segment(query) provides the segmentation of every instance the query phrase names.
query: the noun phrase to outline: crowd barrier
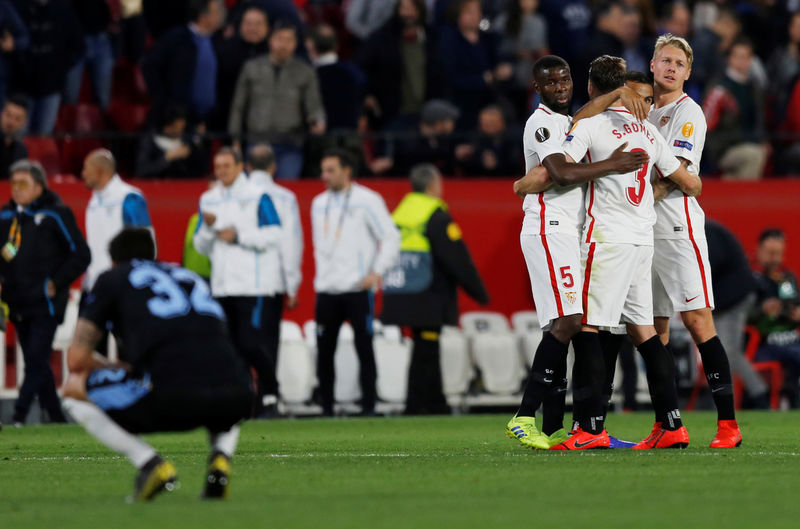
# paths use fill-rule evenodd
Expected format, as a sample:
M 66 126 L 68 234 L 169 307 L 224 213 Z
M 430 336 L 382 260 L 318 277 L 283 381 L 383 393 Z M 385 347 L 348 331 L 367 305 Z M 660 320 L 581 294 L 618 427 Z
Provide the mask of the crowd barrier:
M 490 310 L 502 313 L 508 317 L 514 312 L 533 308 L 529 281 L 519 245 L 519 234 L 522 218 L 521 201 L 511 191 L 513 179 L 447 179 L 443 193 L 452 215 L 462 228 L 463 235 L 491 296 Z M 725 182 L 706 179 L 700 202 L 709 217 L 721 222 L 736 234 L 749 255 L 753 255 L 759 233 L 765 228 L 774 226 L 782 228 L 787 234 L 786 264 L 795 271 L 800 271 L 800 179 L 780 179 L 754 182 Z M 208 185 L 206 180 L 174 181 L 130 180 L 146 194 L 157 237 L 160 259 L 177 262 L 181 259 L 186 226 L 190 215 L 196 212 L 199 197 Z M 314 300 L 313 285 L 314 266 L 309 214 L 311 199 L 325 188 L 319 180 L 281 182 L 297 194 L 305 238 L 303 273 L 299 307 L 284 316 L 289 319 L 301 323 L 313 317 Z M 74 211 L 79 223 L 83 228 L 84 213 L 90 194 L 79 179 L 71 177 L 56 177 L 51 186 Z M 364 179 L 359 182 L 381 193 L 390 209 L 394 208 L 409 189 L 405 179 Z M 478 305 L 462 294 L 460 304 L 461 310 L 479 310 Z M 8 186 L 0 186 L 0 198 L 5 203 L 9 196 Z

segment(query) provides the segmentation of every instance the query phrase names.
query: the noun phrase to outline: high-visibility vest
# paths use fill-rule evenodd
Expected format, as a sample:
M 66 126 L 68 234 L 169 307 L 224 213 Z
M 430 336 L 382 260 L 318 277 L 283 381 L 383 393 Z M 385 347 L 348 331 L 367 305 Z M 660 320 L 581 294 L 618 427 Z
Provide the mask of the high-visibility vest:
M 384 275 L 384 290 L 385 294 L 400 293 L 414 293 L 423 291 L 429 287 L 433 278 L 433 260 L 430 251 L 430 242 L 425 234 L 428 222 L 433 214 L 437 209 L 447 210 L 447 205 L 441 200 L 423 193 L 413 192 L 406 195 L 394 211 L 392 217 L 401 234 L 400 256 L 395 266 Z

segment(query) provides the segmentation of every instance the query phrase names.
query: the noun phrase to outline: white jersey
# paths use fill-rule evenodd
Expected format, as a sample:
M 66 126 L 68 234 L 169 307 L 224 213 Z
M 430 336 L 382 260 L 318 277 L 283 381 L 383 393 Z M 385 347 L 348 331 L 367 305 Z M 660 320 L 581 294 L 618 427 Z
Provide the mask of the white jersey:
M 578 237 L 583 223 L 584 211 L 583 203 L 584 195 L 583 186 L 572 186 L 566 187 L 554 186 L 546 191 L 527 195 L 523 203 L 523 209 L 525 214 L 521 233 L 527 235 L 541 235 L 553 233 L 565 233 Z M 526 173 L 540 164 L 549 155 L 555 153 L 563 153 L 562 147 L 563 141 L 571 126 L 571 118 L 553 111 L 541 103 L 527 121 L 523 136 L 523 143 L 526 165 Z
M 653 205 L 653 190 L 648 176 L 651 163 L 664 175 L 670 175 L 680 167 L 680 162 L 670 151 L 664 139 L 652 124 L 638 122 L 631 113 L 621 108 L 610 108 L 601 114 L 579 121 L 566 138 L 564 144 L 564 151 L 574 160 L 580 160 L 588 154 L 588 162 L 607 160 L 619 146 L 626 142 L 628 151 L 639 150 L 648 153 L 649 161 L 640 171 L 622 174 L 613 174 L 591 181 L 586 198 L 586 218 L 582 238 L 583 242 L 622 243 L 653 246 L 653 227 L 656 217 Z
M 707 126 L 704 114 L 701 107 L 687 95 L 683 94 L 680 98 L 662 108 L 651 108 L 648 119 L 667 141 L 670 151 L 676 156 L 686 159 L 689 163 L 687 170 L 693 174 L 699 174 L 699 167 L 706 136 Z M 696 198 L 687 196 L 679 190 L 674 190 L 655 206 L 657 220 L 654 229 L 654 239 L 705 239 L 704 223 L 705 219 L 704 213 Z

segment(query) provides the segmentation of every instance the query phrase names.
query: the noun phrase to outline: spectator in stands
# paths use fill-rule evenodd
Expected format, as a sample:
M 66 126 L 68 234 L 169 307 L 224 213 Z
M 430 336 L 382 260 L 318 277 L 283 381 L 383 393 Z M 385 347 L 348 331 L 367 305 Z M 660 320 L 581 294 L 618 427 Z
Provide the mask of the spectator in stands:
M 252 5 L 243 13 L 237 34 L 219 44 L 217 53 L 219 65 L 217 77 L 217 116 L 213 128 L 217 130 L 227 130 L 231 104 L 239 75 L 245 62 L 251 59 L 268 53 L 268 44 L 269 22 L 266 12 L 256 5 Z
M 381 147 L 381 154 L 371 162 L 370 168 L 374 173 L 396 175 L 407 174 L 413 166 L 422 163 L 430 163 L 436 166 L 442 174 L 452 175 L 455 171 L 456 141 L 454 134 L 456 120 L 459 115 L 459 109 L 445 100 L 434 99 L 426 103 L 423 108 L 418 126 L 419 134 L 411 136 L 405 136 L 393 141 L 387 141 Z M 458 146 L 460 158 L 467 158 L 471 151 L 468 145 Z
M 756 355 L 756 361 L 779 361 L 783 364 L 786 375 L 784 392 L 792 407 L 798 407 L 800 403 L 800 392 L 798 388 L 798 376 L 800 376 L 800 293 L 796 276 L 783 265 L 786 242 L 784 233 L 778 228 L 770 228 L 763 231 L 759 237 L 756 266 L 754 271 L 757 287 L 756 307 L 750 319 L 763 336 Z
M 436 167 L 429 164 L 414 166 L 410 174 L 412 192 L 406 195 L 391 215 L 401 233 L 401 252 L 397 264 L 385 274 L 382 323 L 411 327 L 413 338 L 412 355 L 409 370 L 405 414 L 434 414 L 451 413 L 443 393 L 440 361 L 439 338 L 443 325 L 458 325 L 457 287 L 461 287 L 482 306 L 488 304 L 489 297 L 462 237 L 458 226 L 449 215 L 446 204 L 442 201 L 443 179 Z
M 55 125 L 68 70 L 83 56 L 85 46 L 79 24 L 72 6 L 65 0 L 14 0 L 14 4 L 30 34 L 30 48 L 18 54 L 17 68 L 13 75 L 13 86 L 20 92 L 29 96 L 30 101 L 27 133 L 34 135 L 46 135 L 51 134 Z
M 424 0 L 399 0 L 393 18 L 369 36 L 359 51 L 358 62 L 367 76 L 367 89 L 366 106 L 374 118 L 375 128 L 385 128 L 389 130 L 413 130 L 418 120 L 419 113 L 428 96 L 435 91 L 434 68 L 435 57 L 432 46 L 434 40 L 426 25 L 426 6 Z
M 339 331 L 345 320 L 349 320 L 354 332 L 356 353 L 359 357 L 363 415 L 373 415 L 376 397 L 376 368 L 372 342 L 373 338 L 372 323 L 374 307 L 373 293 L 381 284 L 382 277 L 394 263 L 398 253 L 400 236 L 380 195 L 352 181 L 355 173 L 355 161 L 349 152 L 337 149 L 327 152 L 322 161 L 322 179 L 328 189 L 314 198 L 311 207 L 312 234 L 316 273 L 314 283 L 316 298 L 315 316 L 317 327 L 317 374 L 319 381 L 319 393 L 324 415 L 332 417 L 334 410 L 334 359 Z
M 21 136 L 27 121 L 28 103 L 26 98 L 14 95 L 7 99 L 0 114 L 0 133 L 2 133 L 2 142 L 0 142 L 0 178 L 9 179 L 9 167 L 15 162 L 27 157 L 27 148 L 21 140 Z
M 461 112 L 457 125 L 457 130 L 470 130 L 475 126 L 480 109 L 493 101 L 492 87 L 501 82 L 508 81 L 513 76 L 513 68 L 508 62 L 499 63 L 497 34 L 481 31 L 480 26 L 482 15 L 480 0 L 457 0 L 452 7 L 452 22 L 441 29 L 438 42 L 438 57 L 444 73 L 444 86 L 447 99 L 454 103 Z
M 548 31 L 546 19 L 537 12 L 540 0 L 511 0 L 504 11 L 495 18 L 494 29 L 501 34 L 499 53 L 503 56 L 512 58 L 514 73 L 511 83 L 511 95 L 517 114 L 521 116 L 526 115 L 529 108 L 528 97 L 533 77 L 532 70 L 533 63 L 540 57 L 548 53 Z
M 14 323 L 25 363 L 25 374 L 15 406 L 13 423 L 24 424 L 34 397 L 38 395 L 41 407 L 46 410 L 51 422 L 66 422 L 56 391 L 54 375 L 51 369 L 52 343 L 57 326 L 63 321 L 71 284 L 85 271 L 90 259 L 89 250 L 71 211 L 48 186 L 45 171 L 39 163 L 21 159 L 10 168 L 11 200 L 0 210 L 0 233 L 7 242 L 3 247 L 0 262 L 0 280 L 3 298 L 10 308 L 10 319 Z
M 709 92 L 703 105 L 708 127 L 708 134 L 705 148 L 711 159 L 716 161 L 724 178 L 753 180 L 761 178 L 768 153 L 765 130 L 763 104 L 763 95 L 750 75 L 753 52 L 752 44 L 745 38 L 740 38 L 731 45 L 728 55 L 726 72 L 724 78 L 714 85 Z
M 269 21 L 273 24 L 280 22 L 283 24 L 295 27 L 298 38 L 303 36 L 304 32 L 304 23 L 297 6 L 292 0 L 239 0 L 231 9 L 228 16 L 227 25 L 230 29 L 238 27 L 244 12 L 252 6 L 259 7 L 267 13 Z
M 792 89 L 800 71 L 800 13 L 795 13 L 791 16 L 788 28 L 788 42 L 774 51 L 769 59 L 767 70 L 769 79 L 768 94 L 771 104 L 771 114 L 775 122 L 780 122 L 781 118 L 785 115 Z
M 181 107 L 170 107 L 165 111 L 158 129 L 143 136 L 140 141 L 136 165 L 136 175 L 140 177 L 183 178 L 197 178 L 206 174 L 209 155 L 201 137 L 187 130 L 187 118 L 185 110 Z
M 276 178 L 299 179 L 303 165 L 303 148 L 307 130 L 313 134 L 322 134 L 327 129 L 316 72 L 309 65 L 294 57 L 294 53 L 297 46 L 297 33 L 295 27 L 279 23 L 274 26 L 269 39 L 270 52 L 267 56 L 257 57 L 246 62 L 238 79 L 231 108 L 228 130 L 238 143 L 244 138 L 248 141 L 270 141 L 276 154 L 277 162 Z
M 548 33 L 548 41 L 550 52 L 563 58 L 570 64 L 575 65 L 589 42 L 592 19 L 592 13 L 589 0 L 541 0 L 540 11 L 545 18 L 550 29 Z M 573 68 L 573 76 L 575 73 L 575 68 Z
M 263 188 L 249 181 L 243 170 L 241 155 L 236 151 L 227 147 L 220 150 L 214 158 L 214 171 L 218 184 L 207 191 L 200 197 L 199 208 L 201 223 L 194 236 L 194 245 L 197 251 L 211 259 L 211 293 L 224 309 L 231 338 L 240 354 L 257 371 L 259 400 L 256 404 L 256 413 L 260 415 L 262 406 L 274 406 L 277 402 L 277 386 L 275 356 L 271 356 L 268 344 L 274 340 L 276 313 L 278 322 L 283 303 L 283 296 L 279 294 L 282 284 L 280 259 L 281 223 L 272 200 Z
M 726 62 L 725 58 L 732 44 L 739 34 L 741 29 L 741 25 L 735 12 L 727 8 L 718 9 L 714 22 L 695 31 L 694 37 L 691 43 L 695 58 L 692 69 L 692 83 L 698 87 L 697 92 L 702 95 L 707 84 L 724 75 Z
M 190 124 L 204 124 L 214 109 L 217 101 L 216 77 L 218 62 L 210 37 L 220 27 L 222 7 L 219 0 L 190 0 L 189 7 L 190 23 L 172 29 L 165 34 L 150 51 L 143 64 L 143 73 L 153 101 L 153 106 L 151 118 L 154 123 L 169 105 L 185 105 L 189 111 Z
M 85 158 L 82 173 L 82 178 L 85 184 L 92 192 L 85 214 L 85 224 L 88 244 L 91 251 L 91 261 L 84 277 L 81 302 L 85 304 L 85 298 L 91 290 L 100 274 L 111 268 L 111 259 L 108 248 L 110 241 L 125 227 L 144 227 L 153 229 L 145 198 L 140 190 L 124 182 L 116 172 L 116 161 L 112 153 L 104 148 L 93 151 Z M 107 334 L 101 342 L 100 353 L 105 351 Z
M 0 3 L 0 26 L 3 30 L 3 35 L 0 39 L 0 101 L 5 101 L 8 86 L 10 83 L 12 61 L 16 54 L 22 51 L 27 50 L 30 44 L 30 36 L 28 31 L 10 0 L 2 0 Z
M 340 61 L 337 52 L 338 42 L 334 28 L 327 24 L 321 24 L 312 30 L 306 42 L 308 53 L 316 70 L 327 123 L 327 129 L 332 132 L 341 131 L 353 132 L 357 129 L 362 109 L 366 79 L 364 74 L 357 65 L 349 61 Z
M 677 0 L 665 4 L 662 8 L 659 23 L 658 34 L 664 34 L 668 33 L 688 40 L 691 30 L 691 13 L 686 3 L 681 0 Z
M 628 71 L 638 71 L 643 72 L 648 70 L 649 64 L 652 57 L 652 50 L 655 43 L 643 37 L 643 21 L 639 11 L 631 8 L 626 8 L 619 26 L 619 38 L 622 43 L 622 56 L 626 61 Z
M 155 41 L 159 41 L 167 32 L 179 26 L 185 25 L 191 19 L 188 14 L 190 7 L 190 0 L 171 1 L 159 0 L 142 0 L 142 6 L 143 14 L 148 32 Z
M 64 104 L 74 104 L 78 102 L 80 93 L 84 68 L 89 73 L 92 83 L 92 87 L 95 100 L 102 111 L 107 110 L 110 102 L 112 83 L 112 71 L 114 64 L 114 57 L 109 32 L 109 28 L 111 24 L 111 14 L 107 0 L 72 0 L 72 4 L 81 27 L 85 44 L 85 50 L 83 55 L 68 72 L 64 89 Z
M 742 378 L 750 406 L 757 408 L 768 408 L 768 388 L 759 374 L 755 372 L 745 354 L 744 327 L 755 300 L 755 281 L 745 253 L 736 236 L 721 224 L 707 218 L 705 227 L 714 296 L 714 323 L 719 337 L 727 353 L 732 372 Z
M 504 176 L 521 174 L 522 168 L 522 152 L 520 148 L 517 134 L 512 135 L 506 125 L 506 120 L 501 108 L 496 105 L 490 105 L 482 110 L 479 116 L 478 135 L 470 145 L 471 149 L 462 149 L 458 152 L 463 156 L 459 163 L 463 170 L 464 174 L 471 176 Z
M 131 64 L 139 64 L 144 54 L 147 43 L 148 33 L 145 19 L 143 15 L 143 4 L 142 0 L 120 0 L 119 27 L 119 56 L 126 58 Z
M 387 23 L 392 18 L 399 0 L 350 0 L 344 9 L 345 21 L 345 27 L 352 34 L 361 40 L 365 40 L 371 35 Z

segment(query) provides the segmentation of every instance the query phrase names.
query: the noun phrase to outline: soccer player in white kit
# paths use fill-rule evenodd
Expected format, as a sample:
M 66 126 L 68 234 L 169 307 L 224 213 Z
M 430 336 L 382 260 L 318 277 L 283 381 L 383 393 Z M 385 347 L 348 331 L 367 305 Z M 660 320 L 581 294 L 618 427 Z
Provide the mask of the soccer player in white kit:
M 547 449 L 568 439 L 563 427 L 564 396 L 566 389 L 566 358 L 569 341 L 580 329 L 582 316 L 580 247 L 579 238 L 584 213 L 584 191 L 581 185 L 564 187 L 556 186 L 525 197 L 523 207 L 525 214 L 520 239 L 523 252 L 530 275 L 534 299 L 540 323 L 545 332 L 536 352 L 519 411 L 507 424 L 506 433 L 528 447 Z M 534 87 L 541 97 L 541 103 L 527 122 L 523 138 L 527 171 L 540 165 L 542 160 L 555 153 L 563 157 L 562 144 L 573 123 L 567 114 L 573 87 L 569 65 L 561 57 L 547 56 L 537 61 L 534 67 Z M 617 171 L 629 171 L 641 168 L 646 160 L 645 156 L 625 152 L 620 148 L 604 161 L 573 168 L 587 180 Z M 544 403 L 542 432 L 535 425 L 535 410 Z
M 579 416 L 580 426 L 570 438 L 551 449 L 568 450 L 609 447 L 609 439 L 604 427 L 602 392 L 605 370 L 598 332 L 601 327 L 614 327 L 623 322 L 644 359 L 653 382 L 654 408 L 666 416 L 654 445 L 637 444 L 634 448 L 686 447 L 690 439 L 680 420 L 672 357 L 660 341 L 653 325 L 651 270 L 653 250 L 654 199 L 649 177 L 650 163 L 688 194 L 699 194 L 700 180 L 685 170 L 678 159 L 670 153 L 665 141 L 651 124 L 638 122 L 625 108 L 612 106 L 605 112 L 577 123 L 566 137 L 563 148 L 568 161 L 582 160 L 586 155 L 589 161 L 605 159 L 621 146 L 626 145 L 633 152 L 646 152 L 651 162 L 637 171 L 609 175 L 590 182 L 586 197 L 586 216 L 582 237 L 582 259 L 585 263 L 582 296 L 584 311 L 582 331 L 573 338 L 576 354 L 573 376 L 575 398 L 586 402 L 587 414 Z M 625 83 L 625 61 L 619 57 L 602 56 L 591 62 L 589 88 L 591 99 L 614 90 Z M 562 186 L 581 182 L 581 178 L 571 172 L 572 164 L 553 163 L 548 158 L 543 162 L 553 180 Z
M 713 448 L 731 448 L 741 445 L 742 438 L 735 416 L 731 372 L 726 352 L 717 335 L 712 316 L 714 301 L 704 225 L 705 221 L 704 213 L 696 199 L 675 189 L 655 205 L 657 220 L 654 228 L 653 293 L 655 325 L 663 343 L 667 343 L 669 336 L 669 318 L 678 311 L 684 324 L 690 333 L 700 352 L 706 377 L 718 412 L 718 426 L 716 435 L 710 445 Z M 654 106 L 649 115 L 649 121 L 657 127 L 666 140 L 672 153 L 682 161 L 690 172 L 698 174 L 706 133 L 706 121 L 701 107 L 683 92 L 684 82 L 690 77 L 693 55 L 690 45 L 682 38 L 667 34 L 657 40 L 650 67 L 654 75 Z

